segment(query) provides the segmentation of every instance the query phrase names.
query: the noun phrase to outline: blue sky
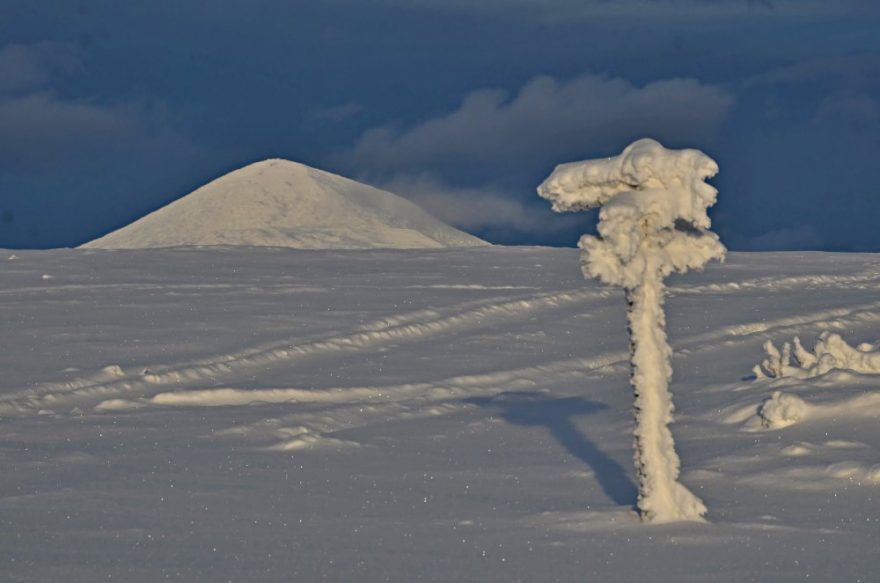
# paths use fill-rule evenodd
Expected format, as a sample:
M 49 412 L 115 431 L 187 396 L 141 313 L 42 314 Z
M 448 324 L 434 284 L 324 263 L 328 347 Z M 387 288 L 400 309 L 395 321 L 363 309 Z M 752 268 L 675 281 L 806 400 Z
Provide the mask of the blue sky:
M 497 243 L 573 245 L 580 233 L 592 230 L 595 216 L 555 216 L 533 190 L 556 163 L 615 154 L 636 137 L 651 136 L 671 147 L 700 147 L 719 161 L 719 202 L 713 213 L 716 228 L 731 249 L 810 249 L 880 251 L 880 189 L 875 175 L 880 159 L 880 3 L 863 0 L 326 0 L 181 0 L 156 2 L 0 0 L 0 248 L 74 246 L 124 225 L 232 169 L 268 157 L 284 157 L 375 184 L 411 198 L 446 220 Z

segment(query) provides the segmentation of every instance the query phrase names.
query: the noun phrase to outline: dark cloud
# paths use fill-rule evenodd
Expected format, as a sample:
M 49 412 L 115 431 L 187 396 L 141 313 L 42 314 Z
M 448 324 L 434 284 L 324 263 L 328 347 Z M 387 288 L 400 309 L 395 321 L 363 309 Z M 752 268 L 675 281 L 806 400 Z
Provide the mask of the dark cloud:
M 741 84 L 734 116 L 739 127 L 729 132 L 721 144 L 723 153 L 717 221 L 723 237 L 736 249 L 777 249 L 880 250 L 880 237 L 874 225 L 880 206 L 874 187 L 876 159 L 880 152 L 880 58 L 875 54 L 855 54 L 829 58 L 804 60 L 772 69 Z
M 65 77 L 83 72 L 83 64 L 76 50 L 67 45 L 43 42 L 30 45 L 9 45 L 0 49 L 0 167 L 47 167 L 59 161 L 90 156 L 122 147 L 140 150 L 156 138 L 156 134 L 165 134 L 164 140 L 174 133 L 157 121 L 149 105 L 135 102 L 121 103 L 99 103 L 93 100 L 63 98 L 54 88 L 55 83 Z
M 513 96 L 502 90 L 483 89 L 467 93 L 456 110 L 400 130 L 385 126 L 367 131 L 352 149 L 338 156 L 336 161 L 358 176 L 411 199 L 445 221 L 493 240 L 507 242 L 525 239 L 543 243 L 562 240 L 575 241 L 578 225 L 583 231 L 585 217 L 556 217 L 534 194 L 534 185 L 557 163 L 593 156 L 614 154 L 632 140 L 648 135 L 672 145 L 697 145 L 710 143 L 735 99 L 726 90 L 691 79 L 660 80 L 639 86 L 622 79 L 587 74 L 565 82 L 544 75 L 531 79 Z
M 534 77 L 512 97 L 502 90 L 477 90 L 466 95 L 456 110 L 400 131 L 387 127 L 370 130 L 340 159 L 354 170 L 368 174 L 391 174 L 402 172 L 438 171 L 448 175 L 467 169 L 473 173 L 491 176 L 514 168 L 539 167 L 595 152 L 621 147 L 630 140 L 645 136 L 676 144 L 702 144 L 710 141 L 734 101 L 733 96 L 724 90 L 692 79 L 661 80 L 638 86 L 619 78 L 585 75 L 566 82 L 545 76 Z
M 871 8 L 870 0 L 839 0 L 832 2 L 821 0 L 485 0 L 478 2 L 467 0 L 406 0 L 405 5 L 449 11 L 480 13 L 501 13 L 511 16 L 525 16 L 558 22 L 566 19 L 591 20 L 598 18 L 634 18 L 666 21 L 672 20 L 719 19 L 765 16 L 769 14 L 802 18 L 825 18 L 835 15 L 848 14 L 855 10 Z M 378 0 L 376 4 L 403 5 L 403 0 Z M 341 4 L 347 0 L 333 0 Z
M 120 140 L 129 139 L 142 130 L 139 121 L 124 108 L 101 107 L 85 103 L 63 101 L 48 93 L 40 93 L 0 101 L 0 165 L 23 165 L 48 163 L 66 155 L 75 155 L 78 151 L 109 147 Z
M 143 191 L 142 175 L 157 175 L 150 165 L 166 176 L 178 175 L 182 165 L 191 169 L 195 165 L 190 162 L 199 153 L 190 141 L 172 128 L 166 119 L 167 113 L 158 103 L 144 100 L 112 101 L 70 97 L 60 87 L 87 72 L 78 50 L 62 43 L 41 43 L 9 45 L 0 48 L 0 211 L 3 227 L 0 231 L 0 247 L 16 241 L 34 247 L 73 244 L 92 238 L 95 231 L 138 208 L 152 210 L 132 196 Z
M 880 236 L 874 224 L 880 205 L 872 192 L 878 147 L 878 73 L 869 62 L 880 54 L 880 3 L 870 0 L 347 0 L 263 2 L 185 0 L 151 3 L 88 0 L 85 9 L 52 0 L 2 0 L 1 37 L 0 70 L 0 94 L 9 135 L 1 135 L 0 208 L 15 217 L 0 230 L 0 247 L 75 244 L 119 226 L 233 168 L 265 157 L 280 156 L 403 189 L 453 222 L 492 232 L 505 242 L 573 244 L 590 221 L 560 224 L 534 194 L 534 187 L 557 162 L 617 153 L 629 140 L 650 134 L 672 147 L 697 146 L 719 160 L 722 172 L 713 182 L 722 191 L 715 222 L 733 248 L 779 229 L 813 228 L 828 249 L 880 249 Z M 608 74 L 576 79 L 584 70 Z
M 43 42 L 30 45 L 10 44 L 0 48 L 0 96 L 45 87 L 55 76 L 70 74 L 81 67 L 81 62 L 76 50 L 68 45 L 58 43 Z
M 571 232 L 584 222 L 582 218 L 568 215 L 562 217 L 554 215 L 547 209 L 534 204 L 527 203 L 501 187 L 490 185 L 479 187 L 455 187 L 427 174 L 414 175 L 399 175 L 387 182 L 383 183 L 381 187 L 405 197 L 419 205 L 441 220 L 469 232 L 504 234 L 503 236 L 544 236 L 555 231 Z
M 790 85 L 823 81 L 842 82 L 849 86 L 853 85 L 876 84 L 880 73 L 880 55 L 872 53 L 834 56 L 830 58 L 807 59 L 781 67 L 777 67 L 747 79 L 743 84 L 744 88 L 750 89 L 763 86 L 773 86 Z
M 776 68 L 747 80 L 743 84 L 744 92 L 768 95 L 768 102 L 781 110 L 784 106 L 789 112 L 796 110 L 790 106 L 794 95 L 798 95 L 797 103 L 803 119 L 812 124 L 836 123 L 873 125 L 880 121 L 880 54 L 857 54 L 830 58 L 806 60 L 787 66 Z M 784 112 L 779 111 L 776 116 L 784 116 Z
M 329 107 L 321 108 L 309 113 L 306 117 L 307 122 L 320 123 L 325 122 L 336 123 L 340 123 L 360 114 L 366 109 L 362 104 L 352 101 L 342 104 Z
M 740 246 L 741 250 L 759 251 L 770 250 L 784 251 L 793 250 L 822 250 L 824 241 L 822 237 L 812 226 L 804 225 L 798 227 L 784 228 L 778 229 L 750 238 Z

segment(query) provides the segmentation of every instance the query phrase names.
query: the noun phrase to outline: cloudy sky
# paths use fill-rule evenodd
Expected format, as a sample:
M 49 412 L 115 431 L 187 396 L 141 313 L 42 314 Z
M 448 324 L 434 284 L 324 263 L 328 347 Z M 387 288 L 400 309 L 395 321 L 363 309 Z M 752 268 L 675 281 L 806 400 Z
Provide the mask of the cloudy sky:
M 412 199 L 453 224 L 499 243 L 570 245 L 596 221 L 591 215 L 554 216 L 533 191 L 556 163 L 615 154 L 633 139 L 649 135 L 672 147 L 698 147 L 720 162 L 720 201 L 713 214 L 717 229 L 731 249 L 880 250 L 880 2 L 869 0 L 233 0 L 156 0 L 148 3 L 113 0 L 0 0 L 0 248 L 74 246 L 124 225 L 232 169 L 268 157 L 284 157 L 369 182 Z

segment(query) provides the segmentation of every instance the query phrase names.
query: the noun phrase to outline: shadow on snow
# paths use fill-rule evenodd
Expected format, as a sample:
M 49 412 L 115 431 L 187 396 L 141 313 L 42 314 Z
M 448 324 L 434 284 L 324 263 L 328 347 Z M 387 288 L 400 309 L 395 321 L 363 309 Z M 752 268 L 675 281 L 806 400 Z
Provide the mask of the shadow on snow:
M 464 402 L 489 409 L 506 421 L 515 425 L 544 427 L 570 454 L 584 462 L 592 469 L 597 481 L 607 496 L 616 504 L 635 507 L 637 496 L 637 488 L 622 466 L 603 452 L 578 429 L 574 422 L 575 417 L 608 409 L 607 405 L 577 397 L 555 398 L 543 393 L 531 391 L 511 391 L 492 397 L 476 397 L 464 399 Z

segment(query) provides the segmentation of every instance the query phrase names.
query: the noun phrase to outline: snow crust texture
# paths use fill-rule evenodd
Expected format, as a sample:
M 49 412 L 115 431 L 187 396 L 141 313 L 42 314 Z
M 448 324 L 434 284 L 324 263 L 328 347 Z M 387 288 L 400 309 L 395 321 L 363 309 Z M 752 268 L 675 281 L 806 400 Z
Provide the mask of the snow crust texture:
M 311 249 L 429 248 L 484 246 L 488 243 L 441 222 L 416 205 L 398 196 L 346 178 L 286 160 L 274 159 L 252 164 L 219 178 L 178 200 L 121 229 L 81 246 L 96 249 L 130 249 L 187 246 L 268 246 Z
M 646 520 L 658 522 L 700 519 L 707 509 L 700 500 L 677 481 L 680 469 L 672 435 L 668 428 L 674 408 L 668 386 L 672 373 L 663 307 L 665 291 L 663 278 L 671 273 L 700 269 L 710 260 L 723 258 L 726 250 L 716 235 L 707 230 L 711 226 L 706 210 L 716 202 L 717 191 L 704 181 L 718 172 L 718 166 L 711 158 L 696 150 L 668 150 L 654 140 L 642 139 L 631 144 L 617 157 L 559 165 L 538 188 L 539 195 L 551 201 L 555 211 L 578 211 L 601 206 L 597 237 L 586 235 L 581 238 L 582 268 L 586 277 L 595 277 L 606 283 L 623 286 L 627 292 L 629 326 L 632 348 L 632 383 L 635 393 L 635 461 L 640 480 L 639 509 Z

